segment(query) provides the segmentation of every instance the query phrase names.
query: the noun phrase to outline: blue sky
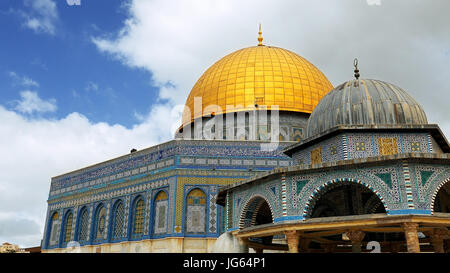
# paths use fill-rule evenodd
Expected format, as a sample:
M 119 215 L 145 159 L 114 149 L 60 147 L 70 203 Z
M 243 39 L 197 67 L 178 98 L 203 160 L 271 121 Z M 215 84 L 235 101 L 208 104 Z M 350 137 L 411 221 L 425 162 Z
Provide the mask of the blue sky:
M 157 97 L 157 89 L 152 85 L 150 72 L 143 69 L 126 67 L 116 60 L 100 53 L 95 44 L 91 42 L 91 38 L 100 35 L 111 35 L 120 28 L 127 15 L 124 6 L 124 1 L 111 0 L 105 1 L 83 1 L 81 6 L 69 6 L 63 1 L 57 1 L 58 18 L 54 23 L 54 34 L 24 26 L 22 12 L 36 14 L 26 1 L 7 0 L 0 3 L 0 38 L 1 42 L 0 61 L 0 102 L 9 109 L 13 109 L 20 98 L 20 91 L 27 89 L 37 92 L 40 98 L 47 100 L 52 98 L 56 100 L 57 110 L 53 112 L 40 113 L 46 117 L 61 118 L 73 112 L 79 112 L 94 122 L 103 121 L 112 124 L 118 123 L 128 127 L 138 122 L 135 113 L 148 112 L 150 106 Z M 37 84 L 31 85 L 23 85 L 17 77 L 31 79 Z M 12 76 L 13 72 L 18 77 Z
M 191 88 L 204 71 L 223 56 L 242 48 L 257 45 L 258 24 L 262 23 L 264 44 L 288 49 L 302 56 L 318 67 L 335 86 L 353 78 L 353 59 L 358 58 L 361 77 L 382 80 L 396 85 L 408 91 L 423 107 L 430 123 L 438 123 L 445 135 L 450 135 L 450 80 L 450 37 L 448 33 L 450 0 L 320 0 L 246 0 L 81 0 L 81 6 L 68 6 L 65 0 L 0 0 L 0 152 L 0 243 L 6 241 L 24 246 L 38 246 L 42 238 L 51 178 L 55 176 L 128 153 L 133 148 L 142 149 L 171 139 L 180 122 L 180 112 Z

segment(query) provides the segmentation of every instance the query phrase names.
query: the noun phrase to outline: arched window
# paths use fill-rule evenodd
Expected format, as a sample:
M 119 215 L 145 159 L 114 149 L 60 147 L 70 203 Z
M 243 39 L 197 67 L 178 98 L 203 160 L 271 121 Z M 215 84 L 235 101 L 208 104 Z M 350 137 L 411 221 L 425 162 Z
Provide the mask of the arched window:
M 114 208 L 113 217 L 112 239 L 119 239 L 123 237 L 124 223 L 124 206 L 122 201 L 118 201 L 120 202 L 117 202 Z
M 160 234 L 165 234 L 167 231 L 167 220 L 168 200 L 168 196 L 166 192 L 164 191 L 160 191 L 157 195 L 155 199 L 154 212 L 154 224 L 153 233 L 157 235 Z
M 78 230 L 78 241 L 82 243 L 88 241 L 88 234 L 89 226 L 88 228 L 89 220 L 89 214 L 87 209 L 85 208 L 83 208 L 80 213 L 79 225 Z
M 56 211 L 52 216 L 51 221 L 49 225 L 50 229 L 49 234 L 50 234 L 48 244 L 49 246 L 53 246 L 57 244 L 58 238 L 57 232 L 58 232 L 59 219 L 59 215 Z
M 102 240 L 106 237 L 104 237 L 106 224 L 106 214 L 105 207 L 102 205 L 100 205 L 97 209 L 95 220 L 94 239 L 95 240 Z
M 71 240 L 72 224 L 73 220 L 73 216 L 72 212 L 68 212 L 70 213 L 67 213 L 64 223 L 64 228 L 63 243 L 67 243 Z
M 133 211 L 133 219 L 132 224 L 133 222 L 132 231 L 133 237 L 138 237 L 142 235 L 143 235 L 144 227 L 144 219 L 145 205 L 143 200 L 141 197 L 137 198 L 134 204 Z
M 206 194 L 202 190 L 198 189 L 193 189 L 195 190 L 190 191 L 186 198 L 186 202 L 185 227 L 186 233 L 195 234 L 204 234 L 206 231 Z

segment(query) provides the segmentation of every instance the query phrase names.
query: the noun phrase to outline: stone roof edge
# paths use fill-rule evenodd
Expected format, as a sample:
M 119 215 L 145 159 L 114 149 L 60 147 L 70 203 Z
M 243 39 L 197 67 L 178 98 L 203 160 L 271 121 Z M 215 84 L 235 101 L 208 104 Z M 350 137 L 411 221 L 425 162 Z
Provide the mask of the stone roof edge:
M 319 142 L 343 132 L 352 131 L 418 131 L 416 130 L 423 131 L 432 132 L 434 137 L 438 138 L 438 142 L 441 147 L 445 152 L 450 152 L 450 146 L 445 136 L 442 132 L 437 124 L 408 125 L 391 125 L 388 124 L 384 125 L 339 125 L 329 129 L 317 135 L 308 138 L 283 150 L 286 155 L 291 156 L 294 152 L 298 150 L 303 149 Z

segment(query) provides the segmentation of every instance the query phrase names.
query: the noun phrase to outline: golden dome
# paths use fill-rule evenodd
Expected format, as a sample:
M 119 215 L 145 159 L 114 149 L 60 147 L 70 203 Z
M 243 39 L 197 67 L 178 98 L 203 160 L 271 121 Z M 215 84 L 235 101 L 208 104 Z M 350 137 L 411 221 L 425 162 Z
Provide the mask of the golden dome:
M 271 106 L 278 105 L 279 110 L 307 113 L 311 113 L 322 97 L 334 88 L 322 72 L 304 58 L 292 52 L 282 48 L 260 45 L 238 50 L 224 57 L 211 66 L 198 80 L 191 91 L 187 99 L 183 116 L 183 126 L 191 122 L 198 117 L 231 112 L 255 110 L 255 104 L 268 106 L 264 109 L 270 110 Z M 194 109 L 194 97 L 202 97 L 202 106 Z

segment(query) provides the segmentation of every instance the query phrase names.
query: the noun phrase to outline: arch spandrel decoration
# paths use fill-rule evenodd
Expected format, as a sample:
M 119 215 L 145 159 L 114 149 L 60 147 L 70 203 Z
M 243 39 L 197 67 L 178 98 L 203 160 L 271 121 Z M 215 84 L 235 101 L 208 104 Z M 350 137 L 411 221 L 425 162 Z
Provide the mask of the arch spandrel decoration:
M 372 190 L 382 201 L 387 212 L 394 209 L 405 209 L 401 206 L 405 205 L 398 199 L 399 192 L 393 192 L 392 189 L 379 178 L 368 172 L 357 172 L 351 173 L 342 171 L 340 172 L 333 172 L 332 174 L 316 175 L 297 175 L 292 177 L 289 189 L 292 199 L 291 205 L 288 208 L 288 215 L 302 216 L 305 217 L 305 213 L 311 200 L 317 193 L 321 189 L 331 183 L 338 183 L 341 181 L 347 182 L 346 181 L 358 183 Z M 298 189 L 296 183 L 299 182 L 304 182 L 300 189 Z
M 243 210 L 248 202 L 255 196 L 260 196 L 264 198 L 267 202 L 271 210 L 273 215 L 273 219 L 281 217 L 281 196 L 280 192 L 281 178 L 280 178 L 270 181 L 252 189 L 251 191 L 247 191 L 240 193 L 239 192 L 233 193 L 233 207 L 232 211 L 233 215 L 233 227 L 237 228 L 241 220 L 240 218 Z
M 387 213 L 389 213 L 389 209 L 380 193 L 371 186 L 361 181 L 347 178 L 343 178 L 339 179 L 335 179 L 328 181 L 324 183 L 313 191 L 304 207 L 302 216 L 306 219 L 311 217 L 311 215 L 313 208 L 313 203 L 315 198 L 320 197 L 320 196 L 326 188 L 334 184 L 337 184 L 345 182 L 355 183 L 361 185 L 370 190 L 377 196 L 383 205 L 386 212 Z
M 423 209 L 430 210 L 431 213 L 433 213 L 433 210 L 435 199 L 439 191 L 446 183 L 450 182 L 450 167 L 446 166 L 438 166 L 441 168 L 435 167 L 435 172 L 429 179 L 422 187 L 422 192 L 424 207 Z M 420 183 L 420 181 L 417 182 Z
M 434 212 L 434 205 L 436 201 L 436 198 L 440 190 L 448 183 L 450 183 L 450 170 L 447 170 L 447 171 L 438 176 L 430 182 L 428 187 L 427 188 L 427 197 L 426 202 L 429 206 L 429 209 L 432 215 Z

